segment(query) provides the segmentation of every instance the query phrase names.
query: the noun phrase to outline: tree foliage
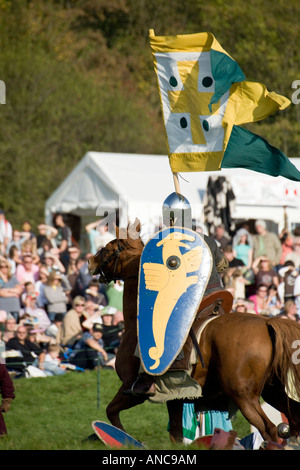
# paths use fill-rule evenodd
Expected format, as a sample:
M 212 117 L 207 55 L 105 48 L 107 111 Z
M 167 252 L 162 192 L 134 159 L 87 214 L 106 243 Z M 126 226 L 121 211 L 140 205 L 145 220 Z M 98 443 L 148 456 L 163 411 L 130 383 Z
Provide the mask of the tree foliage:
M 213 0 L 206 2 L 199 0 L 146 0 L 0 0 L 0 79 L 6 83 L 6 104 L 0 108 L 0 206 L 4 207 L 15 227 L 29 219 L 34 225 L 42 221 L 45 201 L 88 150 L 117 152 L 166 153 L 166 145 L 156 81 L 147 33 L 152 27 L 157 35 L 184 34 L 210 30 L 239 64 L 249 80 L 263 82 L 268 88 L 291 98 L 291 83 L 299 78 L 299 31 L 297 24 L 300 6 L 297 0 L 275 2 L 254 0 L 246 5 L 242 0 Z M 298 157 L 300 144 L 299 131 L 300 109 L 293 103 L 288 109 L 252 126 L 252 130 L 266 138 L 290 157 Z

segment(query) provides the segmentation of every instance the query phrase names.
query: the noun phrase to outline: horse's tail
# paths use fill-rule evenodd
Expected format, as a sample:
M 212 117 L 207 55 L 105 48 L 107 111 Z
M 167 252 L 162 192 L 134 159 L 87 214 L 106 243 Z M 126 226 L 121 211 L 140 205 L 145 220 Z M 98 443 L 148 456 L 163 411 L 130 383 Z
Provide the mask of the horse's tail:
M 273 369 L 275 373 L 285 387 L 286 391 L 289 396 L 293 396 L 300 397 L 300 358 L 298 357 L 300 353 L 300 325 L 293 321 L 280 318 L 269 318 L 267 323 L 271 336 L 274 342 L 274 352 Z M 271 327 L 275 333 L 275 338 L 270 329 Z

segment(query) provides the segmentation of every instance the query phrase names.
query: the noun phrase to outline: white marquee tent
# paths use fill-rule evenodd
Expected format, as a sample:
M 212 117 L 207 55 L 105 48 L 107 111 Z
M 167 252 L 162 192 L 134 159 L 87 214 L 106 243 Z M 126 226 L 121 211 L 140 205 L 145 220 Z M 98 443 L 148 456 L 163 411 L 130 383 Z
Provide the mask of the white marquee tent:
M 88 152 L 63 182 L 59 186 L 46 202 L 45 209 L 45 215 L 46 223 L 52 223 L 52 214 L 59 212 L 97 219 L 97 216 L 104 215 L 104 208 L 126 206 L 129 221 L 134 221 L 136 216 L 140 218 L 143 224 L 151 223 L 157 225 L 161 219 L 163 202 L 174 190 L 173 178 L 167 156 L 152 155 Z M 235 209 L 232 215 L 237 219 L 258 219 L 272 220 L 282 230 L 284 223 L 284 214 L 286 214 L 290 227 L 300 224 L 300 183 L 291 181 L 281 177 L 276 178 L 248 170 L 238 169 L 227 169 L 220 172 L 183 173 L 179 178 L 181 192 L 189 201 L 192 207 L 192 214 L 199 222 L 203 223 L 202 212 L 202 203 L 209 175 L 226 176 L 231 183 L 236 199 Z M 291 159 L 295 166 L 300 170 L 300 159 Z

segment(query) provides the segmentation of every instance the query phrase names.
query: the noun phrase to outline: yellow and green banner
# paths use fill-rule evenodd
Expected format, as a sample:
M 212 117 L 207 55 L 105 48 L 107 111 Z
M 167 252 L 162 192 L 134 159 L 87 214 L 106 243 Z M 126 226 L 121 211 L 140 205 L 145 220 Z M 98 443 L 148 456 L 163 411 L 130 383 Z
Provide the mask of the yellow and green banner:
M 173 173 L 196 171 L 217 171 L 223 168 L 241 167 L 276 176 L 280 175 L 293 180 L 300 181 L 300 173 L 284 154 L 260 137 L 240 127 L 243 124 L 264 119 L 276 111 L 285 109 L 290 103 L 289 99 L 274 92 L 269 92 L 263 84 L 247 81 L 239 65 L 222 47 L 211 33 L 202 33 L 172 36 L 155 36 L 154 31 L 150 29 L 150 43 L 153 56 L 154 66 L 157 77 L 162 111 L 166 133 L 170 165 Z

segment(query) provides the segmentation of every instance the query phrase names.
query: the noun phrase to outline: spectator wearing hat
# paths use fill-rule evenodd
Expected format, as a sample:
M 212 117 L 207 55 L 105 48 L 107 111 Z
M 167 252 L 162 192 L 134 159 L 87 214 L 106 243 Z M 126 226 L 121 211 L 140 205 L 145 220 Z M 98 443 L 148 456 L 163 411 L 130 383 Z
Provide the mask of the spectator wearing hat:
M 106 351 L 103 339 L 103 325 L 95 322 L 89 332 L 85 332 L 80 340 L 75 344 L 74 352 L 70 355 L 69 362 L 84 369 L 93 369 L 99 365 L 103 367 L 115 367 L 115 355 Z
M 119 330 L 118 325 L 114 325 L 114 317 L 118 310 L 114 307 L 108 306 L 101 309 L 101 314 L 103 330 L 103 338 L 105 349 L 111 353 L 115 353 L 117 348 L 119 347 L 120 341 Z
M 255 224 L 256 234 L 253 238 L 253 259 L 255 260 L 262 256 L 266 256 L 270 261 L 273 266 L 277 266 L 280 262 L 282 251 L 281 243 L 278 236 L 274 233 L 267 231 L 266 226 L 266 222 L 263 220 L 257 220 Z

